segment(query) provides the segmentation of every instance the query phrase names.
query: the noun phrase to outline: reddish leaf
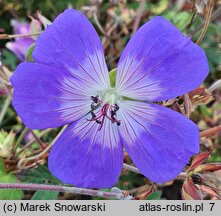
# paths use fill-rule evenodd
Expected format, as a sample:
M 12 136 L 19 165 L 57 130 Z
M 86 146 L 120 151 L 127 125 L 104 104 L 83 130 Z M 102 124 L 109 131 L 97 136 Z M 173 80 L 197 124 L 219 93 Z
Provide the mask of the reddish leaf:
M 151 185 L 148 189 L 149 190 L 142 191 L 137 194 L 135 198 L 137 200 L 146 200 L 149 195 L 156 191 L 156 189 L 155 185 Z
M 192 104 L 190 99 L 188 95 L 189 94 L 185 94 L 183 97 L 184 101 L 184 104 L 185 114 L 189 117 L 191 113 L 192 108 Z
M 198 166 L 200 165 L 211 155 L 212 151 L 211 149 L 210 151 L 201 153 L 196 156 L 195 157 L 192 162 L 191 166 L 189 167 L 188 171 L 192 171 L 194 169 Z
M 195 174 L 196 173 L 204 171 L 213 172 L 219 170 L 221 170 L 221 163 L 215 163 L 211 164 L 202 164 L 198 166 L 198 167 L 194 169 Z
M 193 178 L 187 177 L 185 181 L 182 188 L 182 199 L 185 200 L 202 200 L 203 198 L 202 192 L 199 189 L 194 183 L 192 179 Z
M 200 87 L 194 90 L 189 93 L 188 94 L 188 95 L 190 99 L 193 104 L 201 104 L 201 103 L 205 104 L 209 102 L 213 99 L 212 94 L 208 91 L 207 90 L 205 87 Z
M 215 197 L 215 198 L 220 200 L 221 198 L 219 191 L 207 186 L 203 185 L 202 185 L 200 186 L 199 186 L 201 190 L 204 194 L 208 195 L 213 198 Z

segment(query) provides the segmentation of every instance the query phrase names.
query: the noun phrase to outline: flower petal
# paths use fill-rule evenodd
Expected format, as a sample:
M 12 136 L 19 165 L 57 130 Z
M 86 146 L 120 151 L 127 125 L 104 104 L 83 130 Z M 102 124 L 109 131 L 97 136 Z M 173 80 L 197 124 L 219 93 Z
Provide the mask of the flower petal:
M 16 111 L 26 125 L 28 127 L 34 129 L 40 129 L 61 126 L 72 122 L 87 114 L 90 110 L 90 95 L 87 87 L 82 87 L 82 83 L 67 71 L 57 68 L 37 63 L 22 63 L 17 68 L 11 78 L 11 81 L 14 88 L 13 99 L 13 105 Z M 94 96 L 97 92 L 91 92 Z
M 192 155 L 198 153 L 199 149 L 199 129 L 194 123 L 184 116 L 176 112 L 161 106 L 154 104 L 150 104 L 142 102 L 129 101 L 125 101 L 120 104 L 119 114 L 118 118 L 121 119 L 120 131 L 124 146 L 141 173 L 154 182 L 161 183 L 165 182 L 174 178 L 180 173 Z
M 7 42 L 6 44 L 6 48 L 7 48 L 15 54 L 17 58 L 21 60 L 22 61 L 26 60 L 25 59 L 26 53 L 28 49 L 34 42 L 35 41 L 31 38 L 22 38 L 24 39 L 16 40 L 13 42 Z
M 107 120 L 100 131 L 98 131 L 99 124 L 92 122 L 88 122 L 83 119 L 76 123 L 74 123 L 68 127 L 53 146 L 49 156 L 49 170 L 57 177 L 65 183 L 72 184 L 79 187 L 94 188 L 105 188 L 112 187 L 117 181 L 121 171 L 123 162 L 123 149 L 119 138 L 117 126 L 111 123 L 111 121 Z
M 104 88 L 110 87 L 109 80 L 108 70 L 105 62 L 103 50 L 101 42 L 95 30 L 91 24 L 84 15 L 80 12 L 72 9 L 68 9 L 58 16 L 52 24 L 46 28 L 46 29 L 38 38 L 35 48 L 33 52 L 33 57 L 36 62 L 44 63 L 57 66 L 58 67 L 67 70 L 83 81 L 85 85 L 91 85 L 89 86 L 98 85 Z
M 12 20 L 11 21 L 11 25 L 13 28 L 14 33 L 17 34 L 29 34 L 30 32 L 30 24 L 26 22 L 20 22 L 14 19 Z
M 209 71 L 207 58 L 204 51 L 197 45 L 192 42 L 190 38 L 186 38 L 177 28 L 164 18 L 160 17 L 155 17 L 140 28 L 131 39 L 127 45 L 120 58 L 117 69 L 116 86 L 120 91 L 122 95 L 136 99 L 154 101 L 160 101 L 170 99 L 188 92 L 196 88 L 203 82 Z

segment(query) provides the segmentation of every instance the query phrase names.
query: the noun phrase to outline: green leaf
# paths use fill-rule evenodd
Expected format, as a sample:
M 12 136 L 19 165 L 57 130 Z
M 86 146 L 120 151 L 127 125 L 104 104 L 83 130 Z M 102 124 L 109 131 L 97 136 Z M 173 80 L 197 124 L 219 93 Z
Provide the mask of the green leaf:
M 160 2 L 158 3 L 151 4 L 151 10 L 154 15 L 162 14 L 165 10 L 167 10 L 169 4 L 169 0 L 160 0 L 162 1 L 158 1 Z
M 60 184 L 61 182 L 55 177 L 50 173 L 47 167 L 43 165 L 39 165 L 38 168 L 27 170 L 22 171 L 22 172 L 17 175 L 19 179 L 23 181 L 23 182 L 32 183 L 49 184 Z
M 216 162 L 221 162 L 221 150 L 220 149 L 216 149 L 208 159 L 208 162 L 213 162 L 211 163 Z
M 11 66 L 10 67 L 13 71 L 16 67 L 17 66 L 16 61 L 17 59 L 15 55 L 11 52 L 6 49 L 3 49 L 2 52 L 2 63 L 7 66 Z
M 33 49 L 34 51 L 35 43 L 31 44 L 33 45 L 30 45 L 26 53 L 25 59 L 27 60 L 25 61 L 33 62 L 34 61 L 32 55 Z
M 112 70 L 109 72 L 109 74 L 111 87 L 115 87 L 116 81 L 116 68 Z
M 212 113 L 211 112 L 208 108 L 207 106 L 203 105 L 199 105 L 199 110 L 202 115 L 203 116 L 207 116 L 212 117 Z
M 0 189 L 0 200 L 21 200 L 23 198 L 24 194 L 22 190 L 18 189 L 14 190 L 15 189 Z M 16 176 L 10 173 L 6 173 L 5 169 L 4 162 L 3 160 L 0 160 L 0 183 L 16 183 Z
M 161 198 L 162 192 L 161 191 L 157 191 L 151 194 L 147 197 L 147 200 L 160 200 Z
M 192 17 L 190 13 L 186 12 L 178 12 L 178 13 L 174 11 L 170 11 L 172 10 L 168 11 L 164 14 L 164 17 L 171 21 L 174 25 L 182 31 L 185 31 L 186 30 L 186 26 L 190 23 Z
M 123 190 L 130 190 L 136 187 L 143 186 L 141 185 L 145 184 L 144 179 L 142 175 L 138 175 L 138 174 L 131 171 L 129 171 L 124 173 L 120 176 L 120 177 L 116 185 L 116 187 L 117 187 Z
M 39 191 L 35 192 L 32 198 L 32 200 L 56 200 L 58 198 L 59 192 L 53 191 Z
M 6 174 L 4 163 L 3 159 L 0 159 L 0 176 L 2 176 Z

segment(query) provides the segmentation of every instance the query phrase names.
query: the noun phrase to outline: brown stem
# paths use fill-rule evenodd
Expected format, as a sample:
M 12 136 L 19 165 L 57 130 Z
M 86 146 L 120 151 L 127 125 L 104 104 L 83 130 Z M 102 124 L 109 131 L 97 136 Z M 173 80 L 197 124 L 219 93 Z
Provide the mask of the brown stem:
M 35 133 L 32 129 L 31 132 L 36 141 L 38 142 L 42 149 L 44 149 L 47 145 L 42 141 L 41 140 L 39 136 L 35 134 Z
M 27 148 L 33 144 L 31 143 L 34 143 L 36 141 L 34 137 L 33 139 L 32 139 L 24 146 L 18 151 L 16 152 L 15 156 L 17 156 L 18 155 L 22 152 Z M 48 129 L 47 129 L 41 132 L 38 136 L 40 138 L 51 131 L 52 130 L 54 130 L 50 128 Z
M 139 26 L 143 12 L 145 5 L 146 0 L 141 0 L 139 8 L 138 8 L 136 17 L 133 28 L 133 32 L 134 34 L 137 30 Z
M 17 165 L 20 170 L 28 168 L 26 166 L 26 165 L 28 162 L 37 160 L 38 159 L 43 156 L 43 155 L 49 151 L 52 146 L 57 140 L 63 132 L 67 127 L 69 125 L 67 125 L 63 127 L 58 134 L 54 139 L 40 154 L 26 158 L 22 158 L 18 163 Z
M 214 127 L 201 132 L 200 135 L 200 137 L 205 137 L 209 136 L 214 135 L 219 132 L 221 132 L 221 125 Z
M 218 18 L 221 14 L 221 7 L 219 7 L 213 14 L 211 17 L 211 20 L 209 21 L 212 21 Z M 193 36 L 200 30 L 204 27 L 204 24 L 201 25 L 194 30 L 191 34 L 191 36 Z
M 209 5 L 209 11 L 205 21 L 203 29 L 199 37 L 195 43 L 198 44 L 200 44 L 206 33 L 210 22 L 213 9 L 216 1 L 212 0 L 210 0 Z
M 12 39 L 22 37 L 29 37 L 38 35 L 43 32 L 37 32 L 37 33 L 23 34 L 16 34 L 12 35 L 4 34 L 0 34 L 0 40 L 3 39 Z

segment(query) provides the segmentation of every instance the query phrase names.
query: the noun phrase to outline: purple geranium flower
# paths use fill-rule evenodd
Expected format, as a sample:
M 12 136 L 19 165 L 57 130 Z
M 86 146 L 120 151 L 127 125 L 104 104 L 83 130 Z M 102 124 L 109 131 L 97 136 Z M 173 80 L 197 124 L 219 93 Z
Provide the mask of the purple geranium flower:
M 71 124 L 58 139 L 51 150 L 48 163 L 50 171 L 65 183 L 69 183 L 79 187 L 100 188 L 110 187 L 115 184 L 121 172 L 123 161 L 123 147 L 128 152 L 134 163 L 145 176 L 155 182 L 160 183 L 170 180 L 178 175 L 191 156 L 199 152 L 199 129 L 195 124 L 183 115 L 164 107 L 150 102 L 166 100 L 176 97 L 194 89 L 202 83 L 208 73 L 208 65 L 207 58 L 203 50 L 182 34 L 178 29 L 165 19 L 161 17 L 155 17 L 140 28 L 129 41 L 120 58 L 117 68 L 115 87 L 111 86 L 108 70 L 105 61 L 102 45 L 94 28 L 83 14 L 73 9 L 69 9 L 60 15 L 56 19 L 38 38 L 33 54 L 35 63 L 23 63 L 18 66 L 11 79 L 14 89 L 13 105 L 18 114 L 26 125 L 33 129 L 41 129 Z
M 23 37 L 19 37 L 15 39 L 15 41 L 6 43 L 6 46 L 9 50 L 13 52 L 20 61 L 24 61 L 25 59 L 26 53 L 28 49 L 35 41 L 33 38 L 29 37 L 21 38 Z M 19 22 L 15 20 L 12 20 L 11 24 L 13 28 L 14 34 L 30 34 L 31 32 L 31 25 L 25 22 Z M 41 26 L 39 22 L 37 21 L 35 21 L 36 29 L 41 29 Z

